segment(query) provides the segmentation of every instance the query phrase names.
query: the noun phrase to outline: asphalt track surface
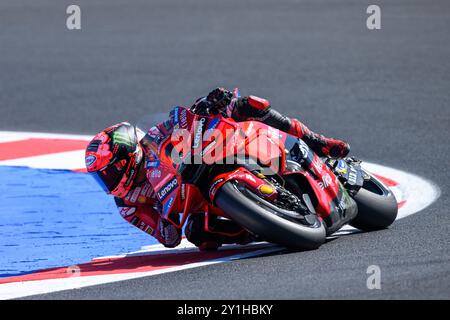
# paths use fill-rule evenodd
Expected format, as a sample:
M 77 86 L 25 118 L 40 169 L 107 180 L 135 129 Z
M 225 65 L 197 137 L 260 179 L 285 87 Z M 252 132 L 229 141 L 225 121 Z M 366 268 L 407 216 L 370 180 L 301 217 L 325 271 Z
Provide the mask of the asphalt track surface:
M 389 230 L 346 236 L 327 243 L 318 250 L 307 252 L 287 252 L 121 282 L 32 297 L 39 299 L 99 299 L 118 298 L 141 299 L 223 299 L 239 299 L 368 298 L 373 299 L 450 298 L 449 199 L 450 58 L 450 1 L 376 1 L 382 10 L 382 30 L 370 31 L 365 27 L 367 1 L 256 1 L 163 0 L 77 1 L 82 10 L 82 31 L 68 31 L 65 27 L 67 1 L 15 1 L 0 2 L 0 130 L 12 130 L 93 134 L 108 125 L 124 120 L 135 122 L 150 121 L 152 115 L 167 111 L 172 105 L 187 104 L 217 85 L 241 87 L 243 93 L 268 97 L 276 109 L 303 120 L 314 130 L 351 142 L 353 154 L 370 161 L 408 171 L 429 179 L 438 185 L 442 193 L 436 202 L 421 212 L 396 222 Z M 382 290 L 367 290 L 367 266 L 376 264 L 381 268 Z

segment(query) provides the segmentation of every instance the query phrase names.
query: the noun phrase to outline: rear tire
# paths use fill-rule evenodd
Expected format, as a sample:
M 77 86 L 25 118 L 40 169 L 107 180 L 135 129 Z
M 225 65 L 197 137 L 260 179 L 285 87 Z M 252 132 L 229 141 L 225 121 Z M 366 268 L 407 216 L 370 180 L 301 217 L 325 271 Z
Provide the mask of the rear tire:
M 321 220 L 317 218 L 316 223 L 311 227 L 294 222 L 276 214 L 273 210 L 274 204 L 270 205 L 262 198 L 256 203 L 241 191 L 237 187 L 233 181 L 229 181 L 220 188 L 215 198 L 216 205 L 220 208 L 233 220 L 249 231 L 260 236 L 265 240 L 296 249 L 307 250 L 316 249 L 325 242 L 326 233 L 325 228 Z
M 398 211 L 398 205 L 394 194 L 380 181 L 371 175 L 369 174 L 371 178 L 370 181 L 365 182 L 362 188 L 358 192 L 354 198 L 358 206 L 358 213 L 355 219 L 351 221 L 350 225 L 364 231 L 371 231 L 384 229 L 391 225 L 396 219 Z

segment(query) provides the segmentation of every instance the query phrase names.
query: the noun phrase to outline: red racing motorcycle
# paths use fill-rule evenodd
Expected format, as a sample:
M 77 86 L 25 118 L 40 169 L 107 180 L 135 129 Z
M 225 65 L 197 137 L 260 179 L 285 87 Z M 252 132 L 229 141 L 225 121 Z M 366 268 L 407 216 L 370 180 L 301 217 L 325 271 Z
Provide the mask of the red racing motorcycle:
M 231 219 L 253 234 L 267 241 L 293 248 L 306 250 L 318 248 L 325 240 L 326 236 L 332 234 L 346 224 L 368 231 L 386 228 L 396 219 L 398 208 L 396 199 L 390 189 L 373 175 L 363 169 L 356 158 L 338 159 L 320 158 L 300 139 L 256 121 L 237 122 L 213 110 L 191 110 L 177 106 L 172 112 L 175 134 L 159 146 L 157 158 L 147 160 L 148 177 L 161 203 L 164 217 L 180 229 L 190 214 L 205 214 L 205 231 L 215 232 L 209 222 L 212 218 Z

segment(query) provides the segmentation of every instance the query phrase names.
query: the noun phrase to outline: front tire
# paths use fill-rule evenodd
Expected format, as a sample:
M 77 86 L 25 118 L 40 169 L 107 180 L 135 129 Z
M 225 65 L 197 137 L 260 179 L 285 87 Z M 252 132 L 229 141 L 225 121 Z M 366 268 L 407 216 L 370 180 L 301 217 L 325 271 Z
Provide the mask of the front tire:
M 304 250 L 309 250 L 316 249 L 325 242 L 326 233 L 325 228 L 321 220 L 316 217 L 313 225 L 307 226 L 283 217 L 275 212 L 274 205 L 261 198 L 255 202 L 256 194 L 247 194 L 253 192 L 248 189 L 240 190 L 234 181 L 229 181 L 220 188 L 215 198 L 216 205 L 225 212 L 227 216 L 239 224 L 246 229 L 260 236 L 265 240 L 292 248 Z M 284 209 L 279 209 L 281 213 Z
M 364 231 L 373 231 L 387 228 L 389 226 L 395 221 L 398 211 L 398 205 L 395 197 L 391 190 L 371 174 L 367 173 L 370 177 L 370 181 L 365 181 L 363 187 L 358 192 L 354 198 L 358 206 L 358 213 L 355 219 L 351 221 L 350 225 Z

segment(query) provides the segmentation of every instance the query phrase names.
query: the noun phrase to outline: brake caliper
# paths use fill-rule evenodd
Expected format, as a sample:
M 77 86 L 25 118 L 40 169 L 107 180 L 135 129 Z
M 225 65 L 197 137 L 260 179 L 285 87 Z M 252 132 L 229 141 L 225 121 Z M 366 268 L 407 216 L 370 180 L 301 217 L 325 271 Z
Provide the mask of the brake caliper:
M 309 210 L 301 201 L 297 196 L 286 189 L 274 178 L 270 178 L 270 184 L 276 188 L 278 195 L 277 199 L 275 201 L 276 204 L 284 209 L 297 212 L 303 215 L 309 214 Z

